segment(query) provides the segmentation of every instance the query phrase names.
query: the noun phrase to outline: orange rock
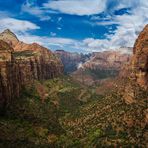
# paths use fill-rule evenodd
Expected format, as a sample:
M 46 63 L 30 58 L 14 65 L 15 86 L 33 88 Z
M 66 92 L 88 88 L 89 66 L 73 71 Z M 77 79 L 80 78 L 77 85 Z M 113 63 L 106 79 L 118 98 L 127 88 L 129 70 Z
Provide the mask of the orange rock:
M 15 35 L 9 30 L 5 30 L 4 32 L 0 34 L 0 46 L 0 109 L 5 110 L 12 100 L 18 97 L 19 97 L 22 87 L 26 85 L 30 84 L 35 80 L 43 80 L 53 78 L 58 76 L 62 74 L 63 72 L 63 66 L 61 62 L 51 51 L 44 47 L 37 44 L 38 43 L 28 44 L 19 41 Z
M 136 79 L 137 83 L 142 87 L 147 89 L 148 87 L 148 25 L 146 25 L 144 29 L 140 34 L 138 38 L 135 43 L 133 50 L 134 55 L 133 56 L 131 64 L 132 62 L 132 69 L 134 72 Z

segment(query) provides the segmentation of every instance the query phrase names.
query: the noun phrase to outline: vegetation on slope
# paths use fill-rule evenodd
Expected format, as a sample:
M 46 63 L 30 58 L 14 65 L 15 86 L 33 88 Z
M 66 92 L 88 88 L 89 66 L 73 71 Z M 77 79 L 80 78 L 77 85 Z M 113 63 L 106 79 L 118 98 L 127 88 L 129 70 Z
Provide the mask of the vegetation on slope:
M 122 99 L 122 95 L 115 90 L 103 95 L 98 95 L 95 93 L 96 88 L 83 86 L 75 82 L 69 77 L 64 77 L 58 78 L 41 82 L 35 82 L 33 86 L 25 87 L 21 97 L 10 107 L 6 115 L 0 119 L 0 147 L 55 147 L 84 148 L 99 147 L 120 147 L 118 146 L 129 147 L 133 146 L 142 147 L 146 147 L 146 128 L 144 120 L 144 112 L 146 109 L 146 99 L 148 94 L 144 92 L 140 95 L 141 103 L 136 103 L 129 105 L 125 104 Z
M 110 78 L 114 77 L 113 78 L 117 76 L 118 75 L 118 71 L 113 69 L 105 69 L 107 70 L 103 69 L 90 69 L 86 70 L 86 73 L 91 74 L 89 75 L 93 76 L 94 79 L 99 79 L 100 80 L 101 79 Z

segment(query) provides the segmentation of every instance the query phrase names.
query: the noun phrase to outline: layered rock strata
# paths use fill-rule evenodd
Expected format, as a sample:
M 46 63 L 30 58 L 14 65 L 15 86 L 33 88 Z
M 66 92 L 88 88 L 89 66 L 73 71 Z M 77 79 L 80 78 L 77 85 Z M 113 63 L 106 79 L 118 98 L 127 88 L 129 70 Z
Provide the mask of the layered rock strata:
M 14 34 L 9 30 L 5 30 L 4 32 L 0 34 L 0 87 L 0 105 L 1 113 L 5 112 L 5 110 L 9 105 L 13 99 L 18 98 L 23 87 L 29 84 L 33 83 L 34 80 L 43 80 L 53 78 L 58 76 L 62 74 L 63 72 L 63 66 L 60 60 L 49 50 L 35 43 L 31 44 L 26 44 L 22 42 L 20 42 Z

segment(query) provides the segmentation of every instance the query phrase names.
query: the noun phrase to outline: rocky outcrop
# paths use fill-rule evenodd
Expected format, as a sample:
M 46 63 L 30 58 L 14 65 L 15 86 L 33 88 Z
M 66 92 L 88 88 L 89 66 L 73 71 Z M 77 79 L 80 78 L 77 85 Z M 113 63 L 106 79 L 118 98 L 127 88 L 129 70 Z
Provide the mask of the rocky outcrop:
M 146 26 L 142 32 L 140 34 L 138 38 L 135 43 L 133 51 L 133 55 L 134 53 L 132 60 L 131 65 L 132 63 L 132 74 L 133 72 L 132 78 L 134 78 L 140 86 L 146 89 L 148 89 L 148 25 L 146 25 Z
M 55 53 L 61 60 L 64 66 L 64 72 L 67 74 L 71 73 L 75 71 L 76 71 L 80 64 L 84 63 L 85 61 L 89 59 L 90 55 L 91 54 L 80 54 L 75 52 L 75 53 L 68 52 L 63 50 L 56 50 Z
M 17 40 L 16 36 L 9 30 L 7 30 L 0 34 L 0 46 L 0 109 L 4 111 L 13 99 L 19 97 L 22 88 L 27 85 L 32 83 L 35 80 L 43 80 L 53 78 L 58 76 L 62 74 L 63 72 L 63 66 L 60 60 L 49 50 L 35 43 L 31 44 L 26 44 Z
M 15 61 L 12 55 L 13 51 L 13 48 L 7 43 L 1 40 L 0 41 L 0 111 L 2 115 L 6 108 L 9 104 L 12 99 L 13 98 L 18 97 L 20 92 L 21 84 L 22 82 L 19 76 L 20 76 L 20 72 L 19 65 L 15 63 Z
M 136 101 L 139 102 L 139 101 L 146 92 L 144 91 L 148 89 L 148 25 L 146 25 L 146 26 L 143 30 L 139 35 L 135 43 L 133 50 L 133 55 L 128 65 L 124 65 L 124 66 L 120 72 L 119 79 L 119 81 L 120 83 L 118 88 L 121 88 L 120 92 L 123 92 L 123 97 L 124 101 L 128 104 L 135 103 Z
M 60 60 L 50 51 L 48 49 L 41 46 L 35 43 L 28 45 L 21 43 L 20 43 L 22 46 L 21 50 L 18 50 L 18 43 L 14 49 L 15 51 L 13 55 L 17 61 L 18 62 L 20 63 L 26 61 L 24 62 L 29 62 L 30 68 L 31 72 L 32 70 L 33 78 L 39 80 L 52 78 L 57 76 L 63 72 L 63 66 Z M 25 50 L 26 49 L 28 50 Z
M 16 44 L 20 42 L 19 41 L 16 35 L 8 29 L 4 30 L 1 34 L 0 32 L 0 40 L 6 41 L 10 46 L 15 47 Z

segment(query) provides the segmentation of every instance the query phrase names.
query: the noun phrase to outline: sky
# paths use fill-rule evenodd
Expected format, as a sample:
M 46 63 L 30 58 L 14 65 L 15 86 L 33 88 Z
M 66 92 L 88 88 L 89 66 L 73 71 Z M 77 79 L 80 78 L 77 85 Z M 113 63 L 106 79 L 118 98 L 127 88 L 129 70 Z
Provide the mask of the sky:
M 19 40 L 23 41 L 27 43 L 31 43 L 36 42 L 52 50 L 62 49 L 67 51 L 76 52 L 82 52 L 86 53 L 91 52 L 98 52 L 108 50 L 120 50 L 120 47 L 133 47 L 135 41 L 139 33 L 144 27 L 148 22 L 148 4 L 147 0 L 0 0 L 0 32 L 8 28 L 18 36 Z M 122 51 L 125 48 L 121 48 Z

